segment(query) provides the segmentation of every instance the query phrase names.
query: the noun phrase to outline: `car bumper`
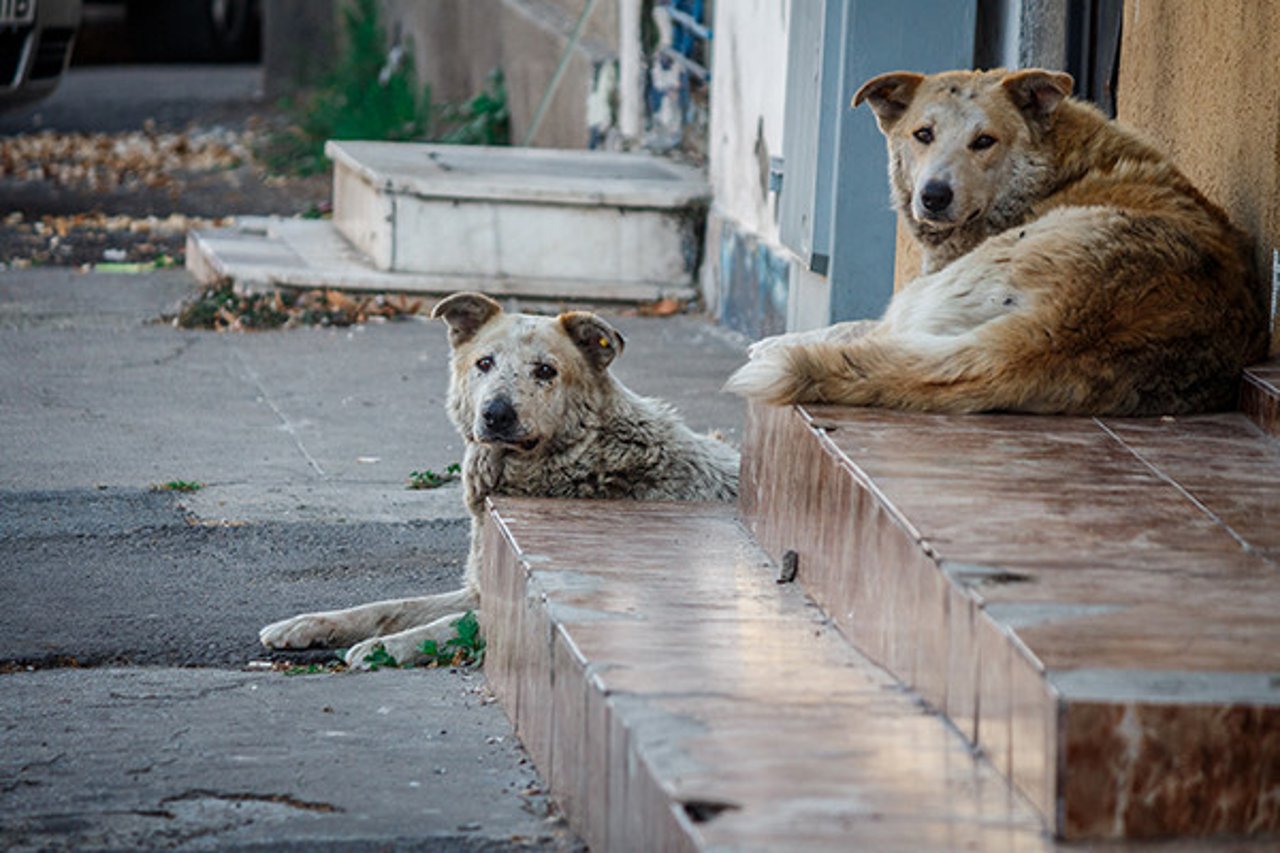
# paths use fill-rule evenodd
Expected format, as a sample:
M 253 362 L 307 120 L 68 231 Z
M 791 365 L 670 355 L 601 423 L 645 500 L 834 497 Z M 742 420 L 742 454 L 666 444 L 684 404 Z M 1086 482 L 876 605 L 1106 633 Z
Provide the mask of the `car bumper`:
M 69 63 L 81 17 L 81 0 L 37 0 L 35 19 L 32 23 L 0 26 L 0 107 L 43 97 L 53 91 Z

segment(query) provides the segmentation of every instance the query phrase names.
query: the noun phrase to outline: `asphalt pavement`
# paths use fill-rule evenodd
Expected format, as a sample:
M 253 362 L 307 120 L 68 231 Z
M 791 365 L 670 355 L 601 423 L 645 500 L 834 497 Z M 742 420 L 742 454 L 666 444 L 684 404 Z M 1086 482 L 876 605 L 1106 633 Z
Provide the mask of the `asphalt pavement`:
M 255 642 L 259 626 L 295 612 L 453 588 L 467 551 L 467 524 L 457 483 L 426 492 L 405 489 L 409 472 L 460 461 L 462 444 L 443 413 L 448 348 L 443 325 L 423 320 L 246 334 L 182 331 L 158 320 L 197 288 L 183 270 L 112 276 L 56 268 L 0 271 L 0 601 L 0 848 L 573 849 L 580 844 L 554 817 L 536 775 L 479 673 L 427 670 L 287 675 L 261 662 L 326 660 L 325 653 L 269 654 Z M 742 356 L 742 344 L 699 317 L 616 317 L 629 345 L 614 369 L 635 391 L 670 399 L 694 426 L 740 438 L 742 406 L 716 390 Z M 175 480 L 204 484 L 187 494 L 157 488 Z

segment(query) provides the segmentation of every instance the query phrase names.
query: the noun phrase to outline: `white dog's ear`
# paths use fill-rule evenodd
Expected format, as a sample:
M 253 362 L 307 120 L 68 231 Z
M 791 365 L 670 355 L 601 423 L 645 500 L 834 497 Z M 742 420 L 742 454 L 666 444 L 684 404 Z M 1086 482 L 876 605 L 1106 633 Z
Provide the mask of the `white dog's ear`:
M 1053 114 L 1064 99 L 1070 95 L 1075 81 L 1070 74 L 1039 69 L 1027 69 L 1011 73 L 1005 77 L 1001 84 L 1015 106 L 1028 117 L 1034 120 L 1043 120 Z
M 494 300 L 480 293 L 462 292 L 450 296 L 437 303 L 430 314 L 433 319 L 443 319 L 449 328 L 449 338 L 451 347 L 456 347 L 471 339 L 477 331 L 494 317 L 502 312 L 501 306 Z
M 583 354 L 589 364 L 597 370 L 603 371 L 624 349 L 625 341 L 622 335 L 608 323 L 596 315 L 586 311 L 573 311 L 561 314 L 558 320 L 564 331 Z
M 851 106 L 857 108 L 864 100 L 869 103 L 876 116 L 878 124 L 882 132 L 887 132 L 906 111 L 914 97 L 917 89 L 926 76 L 911 72 L 890 72 L 873 78 L 862 85 L 852 99 Z

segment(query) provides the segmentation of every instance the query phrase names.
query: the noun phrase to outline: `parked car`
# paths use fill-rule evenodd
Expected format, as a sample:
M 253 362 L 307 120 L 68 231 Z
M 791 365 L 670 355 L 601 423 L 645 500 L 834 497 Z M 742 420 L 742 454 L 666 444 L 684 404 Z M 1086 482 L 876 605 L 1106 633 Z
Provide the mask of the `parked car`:
M 47 96 L 54 91 L 69 64 L 81 18 L 81 0 L 0 0 L 0 109 L 12 108 Z

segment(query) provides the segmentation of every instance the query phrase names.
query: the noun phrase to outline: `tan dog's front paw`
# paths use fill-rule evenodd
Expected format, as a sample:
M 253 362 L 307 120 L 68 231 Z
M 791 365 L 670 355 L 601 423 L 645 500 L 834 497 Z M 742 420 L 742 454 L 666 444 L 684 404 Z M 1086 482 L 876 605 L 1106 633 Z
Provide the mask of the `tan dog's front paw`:
M 266 647 L 272 649 L 305 649 L 315 647 L 332 647 L 340 632 L 340 628 L 336 621 L 324 614 L 302 614 L 269 625 L 261 629 L 259 635 L 260 642 Z

